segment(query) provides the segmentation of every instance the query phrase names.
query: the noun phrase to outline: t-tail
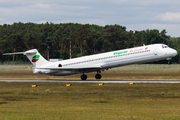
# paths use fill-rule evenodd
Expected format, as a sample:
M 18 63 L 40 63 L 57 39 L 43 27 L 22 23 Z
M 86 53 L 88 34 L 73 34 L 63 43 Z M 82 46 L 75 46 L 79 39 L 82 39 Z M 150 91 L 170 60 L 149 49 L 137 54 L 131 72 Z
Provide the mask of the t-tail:
M 7 55 L 20 54 L 26 55 L 27 57 L 34 66 L 36 68 L 37 67 L 41 67 L 41 66 L 46 64 L 47 63 L 49 62 L 36 50 L 38 49 L 32 49 L 24 52 L 7 53 L 3 54 L 3 55 Z

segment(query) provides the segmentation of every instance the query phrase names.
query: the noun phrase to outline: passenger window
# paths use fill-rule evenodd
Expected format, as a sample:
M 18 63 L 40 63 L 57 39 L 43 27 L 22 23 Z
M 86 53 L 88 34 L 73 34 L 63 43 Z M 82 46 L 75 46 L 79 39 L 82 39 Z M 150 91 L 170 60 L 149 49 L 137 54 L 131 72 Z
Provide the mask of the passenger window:
M 61 63 L 60 65 L 59 63 L 58 67 L 62 67 Z

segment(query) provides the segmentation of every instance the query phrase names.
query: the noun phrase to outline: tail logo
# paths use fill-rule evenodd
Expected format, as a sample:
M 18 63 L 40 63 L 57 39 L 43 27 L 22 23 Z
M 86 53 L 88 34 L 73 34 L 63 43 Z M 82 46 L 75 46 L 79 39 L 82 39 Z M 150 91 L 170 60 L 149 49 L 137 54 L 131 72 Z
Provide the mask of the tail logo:
M 32 58 L 32 62 L 37 62 L 39 60 L 40 56 L 41 55 L 34 55 Z

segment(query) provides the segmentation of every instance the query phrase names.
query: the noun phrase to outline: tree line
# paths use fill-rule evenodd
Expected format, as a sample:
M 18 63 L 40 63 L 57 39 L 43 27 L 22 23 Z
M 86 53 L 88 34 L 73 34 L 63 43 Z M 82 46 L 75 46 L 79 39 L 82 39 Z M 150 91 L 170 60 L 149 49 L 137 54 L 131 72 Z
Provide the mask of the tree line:
M 12 52 L 26 51 L 27 50 L 36 48 L 46 59 L 47 55 L 47 46 L 49 46 L 49 50 L 50 58 L 56 58 L 69 59 L 69 51 L 70 47 L 69 42 L 71 38 L 71 44 L 72 58 L 99 53 L 116 50 L 134 47 L 141 46 L 144 44 L 164 43 L 177 50 L 179 54 L 172 60 L 175 62 L 180 62 L 180 54 L 179 56 L 180 48 L 180 38 L 174 38 L 165 34 L 168 32 L 165 29 L 161 31 L 156 29 L 148 30 L 150 29 L 139 31 L 126 31 L 126 27 L 118 25 L 110 25 L 102 26 L 86 24 L 70 23 L 59 24 L 49 23 L 40 24 L 30 23 L 24 23 L 18 22 L 20 23 L 15 23 L 11 25 L 5 24 L 0 26 L 0 61 L 27 61 L 27 58 L 19 55 L 6 57 L 2 55 L 3 53 Z

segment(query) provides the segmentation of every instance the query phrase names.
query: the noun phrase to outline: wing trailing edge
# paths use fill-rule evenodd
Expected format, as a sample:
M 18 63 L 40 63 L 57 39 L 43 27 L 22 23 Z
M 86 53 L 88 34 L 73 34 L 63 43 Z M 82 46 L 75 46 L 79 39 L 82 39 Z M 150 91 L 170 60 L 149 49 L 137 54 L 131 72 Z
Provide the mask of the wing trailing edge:
M 76 66 L 72 67 L 74 66 L 68 67 L 63 67 L 49 68 L 35 68 L 38 69 L 43 69 L 56 70 L 76 70 L 89 69 L 101 69 L 102 67 L 98 65 L 97 66 L 95 65 L 91 66 Z

